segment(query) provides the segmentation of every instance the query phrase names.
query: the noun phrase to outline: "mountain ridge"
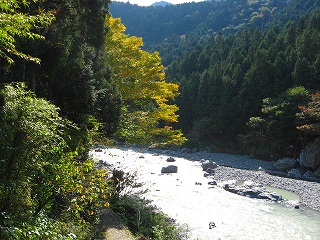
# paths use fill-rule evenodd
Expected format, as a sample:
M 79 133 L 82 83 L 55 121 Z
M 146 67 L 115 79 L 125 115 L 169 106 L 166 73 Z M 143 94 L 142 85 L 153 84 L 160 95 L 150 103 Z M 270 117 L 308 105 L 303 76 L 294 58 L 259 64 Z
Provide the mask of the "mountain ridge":
M 172 3 L 164 1 L 158 1 L 160 2 L 156 2 L 150 5 L 151 6 L 155 7 L 159 6 L 163 7 L 169 5 L 173 4 Z

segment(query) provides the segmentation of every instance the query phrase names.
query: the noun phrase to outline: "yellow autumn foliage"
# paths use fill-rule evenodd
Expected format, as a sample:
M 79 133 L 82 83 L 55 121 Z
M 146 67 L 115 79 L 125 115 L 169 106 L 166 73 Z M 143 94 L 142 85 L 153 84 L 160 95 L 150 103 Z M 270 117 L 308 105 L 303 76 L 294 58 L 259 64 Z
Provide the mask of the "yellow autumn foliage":
M 150 53 L 141 49 L 143 45 L 142 39 L 134 36 L 129 36 L 124 33 L 126 29 L 119 18 L 114 18 L 108 14 L 106 20 L 109 30 L 106 39 L 106 48 L 108 55 L 108 62 L 112 74 L 112 78 L 116 83 L 121 93 L 124 104 L 122 111 L 122 118 L 118 135 L 130 143 L 149 143 L 153 144 L 160 142 L 163 144 L 169 143 L 180 144 L 186 140 L 180 130 L 174 130 L 169 124 L 178 121 L 177 106 L 169 103 L 169 99 L 174 99 L 178 94 L 178 85 L 173 83 L 169 83 L 165 81 L 165 74 L 164 67 L 161 63 L 161 59 L 158 52 Z

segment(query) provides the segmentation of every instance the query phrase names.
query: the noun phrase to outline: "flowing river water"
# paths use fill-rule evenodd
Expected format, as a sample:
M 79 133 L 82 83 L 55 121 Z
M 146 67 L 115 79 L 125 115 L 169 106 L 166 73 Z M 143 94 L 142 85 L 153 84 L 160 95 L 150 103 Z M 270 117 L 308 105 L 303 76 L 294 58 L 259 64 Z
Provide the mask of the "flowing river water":
M 186 239 L 217 240 L 247 240 L 251 239 L 264 240 L 276 239 L 287 240 L 320 240 L 320 213 L 309 209 L 295 209 L 291 204 L 276 203 L 240 196 L 226 191 L 219 187 L 208 185 L 209 179 L 205 177 L 200 164 L 196 161 L 192 161 L 182 158 L 177 158 L 173 165 L 178 166 L 178 172 L 171 174 L 161 174 L 161 168 L 170 165 L 165 161 L 169 156 L 136 151 L 129 149 L 125 150 L 114 148 L 99 152 L 92 152 L 94 158 L 112 165 L 127 172 L 137 172 L 137 182 L 144 184 L 140 188 L 148 191 L 142 195 L 146 198 L 152 200 L 154 204 L 169 216 L 176 220 L 178 224 L 188 226 L 189 232 Z M 297 196 L 282 191 L 283 197 L 293 201 L 298 201 Z M 209 223 L 214 223 L 215 227 L 209 228 Z

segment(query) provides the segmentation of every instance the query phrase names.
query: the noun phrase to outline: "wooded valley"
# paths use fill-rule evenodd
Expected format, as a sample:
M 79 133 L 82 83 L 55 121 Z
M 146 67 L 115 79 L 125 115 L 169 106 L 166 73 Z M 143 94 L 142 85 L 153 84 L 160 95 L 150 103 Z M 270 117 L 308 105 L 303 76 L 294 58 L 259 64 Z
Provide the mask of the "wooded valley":
M 116 2 L 110 5 L 113 15 L 121 18 L 127 27 L 127 33 L 142 36 L 146 43 L 145 48 L 159 51 L 165 66 L 168 81 L 179 84 L 180 94 L 176 101 L 179 108 L 180 121 L 178 125 L 188 137 L 190 145 L 196 147 L 210 147 L 214 149 L 239 152 L 266 159 L 275 159 L 283 157 L 297 157 L 303 147 L 318 135 L 317 126 L 317 109 L 310 110 L 319 89 L 319 15 L 319 1 L 245 1 L 207 1 L 199 3 L 189 3 L 159 7 L 144 7 Z
M 88 159 L 88 152 L 94 144 L 116 143 L 137 144 L 153 147 L 172 147 L 176 145 L 198 149 L 207 149 L 240 153 L 271 160 L 283 157 L 296 157 L 304 146 L 320 135 L 320 46 L 320 0 L 227 0 L 145 7 L 106 0 L 66 0 L 48 1 L 32 0 L 18 1 L 0 0 L 0 217 L 0 239 L 93 239 L 96 234 L 94 227 L 101 207 L 110 205 L 114 199 L 118 179 L 108 179 L 108 171 L 95 168 L 92 159 Z

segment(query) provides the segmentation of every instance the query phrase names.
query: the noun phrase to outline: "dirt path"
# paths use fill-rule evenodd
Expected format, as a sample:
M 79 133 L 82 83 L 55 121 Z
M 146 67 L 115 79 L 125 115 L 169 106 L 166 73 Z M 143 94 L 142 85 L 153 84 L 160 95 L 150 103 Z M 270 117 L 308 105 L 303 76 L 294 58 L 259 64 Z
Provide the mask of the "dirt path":
M 111 209 L 104 209 L 101 214 L 101 221 L 99 225 L 101 225 L 99 227 L 100 231 L 104 233 L 102 237 L 99 239 L 104 240 L 133 240 L 135 239 L 130 232 L 130 231 L 125 228 L 117 219 L 115 215 L 112 211 Z

